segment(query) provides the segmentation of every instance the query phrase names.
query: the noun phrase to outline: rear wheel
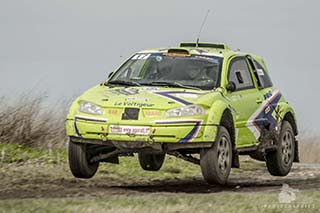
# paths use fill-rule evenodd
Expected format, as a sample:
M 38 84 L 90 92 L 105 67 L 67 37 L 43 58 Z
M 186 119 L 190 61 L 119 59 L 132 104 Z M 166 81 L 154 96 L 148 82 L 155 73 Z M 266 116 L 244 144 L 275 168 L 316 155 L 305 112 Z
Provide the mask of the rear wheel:
M 162 166 L 165 158 L 165 154 L 152 154 L 142 153 L 138 153 L 138 155 L 139 163 L 142 169 L 149 171 L 158 171 Z
M 69 158 L 69 166 L 72 173 L 75 177 L 80 178 L 86 178 L 86 179 L 90 178 L 94 176 L 98 168 L 99 164 L 99 162 L 91 163 L 89 161 L 90 157 L 92 157 L 89 151 L 89 144 L 77 143 L 70 141 L 69 144 L 68 156 Z
M 292 128 L 289 122 L 285 121 L 283 121 L 278 141 L 278 145 L 276 150 L 271 152 L 266 153 L 266 163 L 268 170 L 271 175 L 278 176 L 286 176 L 290 171 L 293 163 L 295 150 L 295 136 L 294 136 Z
M 225 127 L 221 126 L 218 133 L 217 138 L 212 147 L 208 149 L 202 149 L 200 153 L 200 164 L 202 173 L 204 178 L 207 183 L 212 184 L 226 184 L 227 180 L 230 173 L 232 162 L 232 146 L 230 136 L 228 132 Z

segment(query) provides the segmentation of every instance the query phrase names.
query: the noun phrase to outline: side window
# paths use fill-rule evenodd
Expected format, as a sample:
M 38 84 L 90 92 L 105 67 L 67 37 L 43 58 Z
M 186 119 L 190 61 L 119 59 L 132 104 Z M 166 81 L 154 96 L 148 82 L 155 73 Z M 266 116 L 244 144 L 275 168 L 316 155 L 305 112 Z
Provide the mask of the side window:
M 273 86 L 272 82 L 268 74 L 265 70 L 258 62 L 254 60 L 255 66 L 257 69 L 256 71 L 259 78 L 259 80 L 261 83 L 261 88 L 267 88 Z
M 253 88 L 254 86 L 252 79 L 251 73 L 250 73 L 248 65 L 245 58 L 239 58 L 232 60 L 230 65 L 229 68 L 228 80 L 229 82 L 232 81 L 234 82 L 236 86 L 236 90 L 239 90 Z

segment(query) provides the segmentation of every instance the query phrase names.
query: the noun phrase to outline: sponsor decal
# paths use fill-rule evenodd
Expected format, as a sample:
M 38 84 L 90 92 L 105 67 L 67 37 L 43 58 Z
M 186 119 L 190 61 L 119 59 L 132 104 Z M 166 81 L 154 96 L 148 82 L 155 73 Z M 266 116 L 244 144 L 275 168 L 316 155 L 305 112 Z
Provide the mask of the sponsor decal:
M 264 73 L 262 69 L 256 69 L 258 75 L 260 76 L 264 76 Z
M 107 112 L 107 114 L 114 115 L 120 114 L 118 113 L 120 112 L 116 109 L 108 109 Z
M 153 117 L 160 116 L 161 115 L 161 111 L 157 110 L 144 110 L 143 112 L 146 117 Z
M 179 93 L 175 95 L 179 98 L 184 98 L 197 99 L 199 96 L 196 94 L 181 93 L 180 95 Z
M 160 90 L 159 89 L 159 87 L 142 87 L 141 90 L 144 91 L 152 92 Z
M 109 128 L 109 132 L 113 134 L 121 134 L 138 135 L 149 135 L 150 129 L 150 127 L 146 126 L 130 126 L 114 125 L 110 125 Z
M 148 98 L 140 97 L 128 97 L 127 100 L 130 101 L 148 101 L 149 99 Z
M 131 60 L 144 60 L 148 59 L 151 55 L 152 54 L 137 54 L 131 58 L 133 59 Z
M 137 53 L 140 54 L 148 54 L 146 53 L 151 54 L 159 53 L 159 51 L 157 50 L 143 50 Z
M 268 92 L 263 95 L 265 100 L 271 97 L 272 95 L 272 91 L 270 91 Z
M 215 59 L 217 58 L 212 58 L 212 55 L 204 56 L 206 55 L 195 55 L 195 57 L 200 59 L 207 60 L 207 61 L 215 63 L 219 63 L 219 60 Z
M 143 103 L 135 102 L 131 102 L 123 101 L 125 102 L 120 101 L 119 102 L 115 102 L 114 105 L 114 106 L 125 107 L 136 107 L 140 108 L 147 107 L 152 107 L 156 104 Z
M 139 90 L 134 88 L 124 88 L 120 89 L 114 90 L 121 94 L 126 95 L 135 95 L 139 93 Z
M 251 115 L 246 124 L 247 128 L 253 133 L 256 139 L 260 138 L 261 133 L 261 129 L 264 125 L 266 119 L 269 123 L 271 128 L 273 128 L 276 126 L 277 122 L 273 116 L 272 115 L 278 103 L 282 96 L 279 90 L 274 90 L 271 94 L 271 92 L 265 94 L 264 97 L 265 99 L 258 109 L 257 108 L 256 112 Z

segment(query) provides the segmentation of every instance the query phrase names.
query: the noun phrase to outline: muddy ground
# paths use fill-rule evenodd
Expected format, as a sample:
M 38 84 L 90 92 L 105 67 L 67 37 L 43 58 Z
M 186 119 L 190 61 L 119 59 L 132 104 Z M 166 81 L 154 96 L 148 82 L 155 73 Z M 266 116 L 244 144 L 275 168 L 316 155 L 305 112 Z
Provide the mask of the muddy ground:
M 82 197 L 86 198 L 91 197 L 100 197 L 106 195 L 140 195 L 154 193 L 189 193 L 193 194 L 214 193 L 227 191 L 246 192 L 267 192 L 278 191 L 282 184 L 287 183 L 290 187 L 301 191 L 306 190 L 320 190 L 320 164 L 294 164 L 293 168 L 289 175 L 285 177 L 273 177 L 269 175 L 263 163 L 253 161 L 245 164 L 244 169 L 233 169 L 228 184 L 224 186 L 208 185 L 204 182 L 200 173 L 194 176 L 189 175 L 176 177 L 173 173 L 170 177 L 160 177 L 148 176 L 147 172 L 141 177 L 133 177 L 129 174 L 115 176 L 108 172 L 107 165 L 93 178 L 89 180 L 76 179 L 70 174 L 67 163 L 54 164 L 50 164 L 38 162 L 29 162 L 6 164 L 0 164 L 0 199 L 39 198 L 47 198 Z

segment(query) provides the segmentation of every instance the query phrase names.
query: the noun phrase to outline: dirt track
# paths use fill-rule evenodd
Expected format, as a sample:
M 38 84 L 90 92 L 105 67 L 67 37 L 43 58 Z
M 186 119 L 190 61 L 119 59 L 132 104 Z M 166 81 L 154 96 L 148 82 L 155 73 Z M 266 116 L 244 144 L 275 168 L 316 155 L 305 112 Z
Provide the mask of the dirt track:
M 154 193 L 215 193 L 225 191 L 250 192 L 263 191 L 278 191 L 283 183 L 287 183 L 293 188 L 301 190 L 316 189 L 320 189 L 320 165 L 310 164 L 295 164 L 290 174 L 286 177 L 271 177 L 261 163 L 257 164 L 258 166 L 254 168 L 235 170 L 231 174 L 229 183 L 225 186 L 207 185 L 203 180 L 200 173 L 198 177 L 150 179 L 152 180 L 140 179 L 136 180 L 126 176 L 126 181 L 114 179 L 108 175 L 98 175 L 94 178 L 89 180 L 82 180 L 73 178 L 69 172 L 66 164 L 53 165 L 25 163 L 23 164 L 5 164 L 0 165 L 0 199 L 21 198 L 32 198 L 43 197 L 52 198 L 75 197 L 98 197 L 106 195 L 116 195 L 120 194 L 131 195 L 138 195 Z

